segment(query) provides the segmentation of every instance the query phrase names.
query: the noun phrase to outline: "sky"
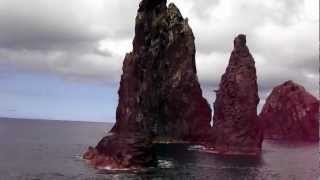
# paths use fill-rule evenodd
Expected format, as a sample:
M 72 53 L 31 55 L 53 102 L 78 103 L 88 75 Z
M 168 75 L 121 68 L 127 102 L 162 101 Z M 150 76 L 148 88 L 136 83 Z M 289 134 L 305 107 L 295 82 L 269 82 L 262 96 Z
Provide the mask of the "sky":
M 46 119 L 114 122 L 118 98 L 117 92 L 121 73 L 122 64 L 125 54 L 131 51 L 134 34 L 135 16 L 139 4 L 139 0 L 67 0 L 32 0 L 28 1 L 14 0 L 0 0 L 0 117 L 7 117 Z M 189 23 L 194 33 L 197 52 L 196 59 L 198 75 L 204 95 L 212 106 L 215 98 L 213 90 L 217 89 L 220 79 L 226 68 L 233 46 L 233 38 L 241 32 L 247 35 L 247 44 L 256 62 L 259 88 L 260 103 L 258 110 L 260 110 L 272 88 L 288 80 L 292 80 L 304 86 L 309 92 L 318 97 L 319 83 L 319 0 L 270 0 L 266 1 L 256 0 L 167 0 L 176 4 L 184 16 L 189 19 Z

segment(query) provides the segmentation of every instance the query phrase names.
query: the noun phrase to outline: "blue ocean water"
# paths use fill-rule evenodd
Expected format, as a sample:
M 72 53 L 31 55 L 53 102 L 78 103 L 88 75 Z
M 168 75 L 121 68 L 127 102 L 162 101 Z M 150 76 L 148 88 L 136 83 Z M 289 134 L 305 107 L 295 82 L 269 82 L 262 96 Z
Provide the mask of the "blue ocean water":
M 81 154 L 86 150 L 89 145 L 94 146 L 105 134 L 112 126 L 112 124 L 104 123 L 80 122 L 49 121 L 14 119 L 8 119 L 2 118 L 0 121 L 0 180 L 106 180 L 104 179 L 160 180 L 251 180 L 316 180 L 320 177 L 319 162 L 319 144 L 298 143 L 294 144 L 290 143 L 269 141 L 264 141 L 262 155 L 256 158 L 245 156 L 224 156 L 195 151 L 188 145 L 177 144 L 165 145 L 157 145 L 158 167 L 148 169 L 138 172 L 129 171 L 123 172 L 114 172 L 97 170 L 87 165 L 81 158 Z

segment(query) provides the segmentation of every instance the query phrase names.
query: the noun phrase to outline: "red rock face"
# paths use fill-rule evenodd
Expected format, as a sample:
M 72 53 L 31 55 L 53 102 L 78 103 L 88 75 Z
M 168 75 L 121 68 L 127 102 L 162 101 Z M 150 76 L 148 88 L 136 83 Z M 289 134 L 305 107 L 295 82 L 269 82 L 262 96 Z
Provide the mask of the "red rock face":
M 186 19 L 184 19 L 175 5 L 171 3 L 167 8 L 165 0 L 151 1 L 145 0 L 141 2 L 136 19 L 135 36 L 133 44 L 133 52 L 127 55 L 124 61 L 123 70 L 119 92 L 119 104 L 117 109 L 116 124 L 111 131 L 116 133 L 132 131 L 141 131 L 145 134 L 150 134 L 155 138 L 162 138 L 182 140 L 188 140 L 198 138 L 199 131 L 210 128 L 210 121 L 211 111 L 207 102 L 202 96 L 202 92 L 198 81 L 195 63 L 195 46 L 193 33 Z
M 156 162 L 153 152 L 151 139 L 149 137 L 149 142 L 145 135 L 136 133 L 128 133 L 126 134 L 111 134 L 105 137 L 99 142 L 95 148 L 91 147 L 84 153 L 83 158 L 87 160 L 92 165 L 97 168 L 102 169 L 138 169 L 142 168 L 146 166 L 154 166 Z
M 175 5 L 171 3 L 167 8 L 165 0 L 143 0 L 140 4 L 136 19 L 135 36 L 133 43 L 133 51 L 126 55 L 123 64 L 123 73 L 121 77 L 120 88 L 118 92 L 119 96 L 119 102 L 116 114 L 116 123 L 111 131 L 113 135 L 103 138 L 95 148 L 96 156 L 85 156 L 91 158 L 90 161 L 95 162 L 96 157 L 104 156 L 106 163 L 112 158 L 112 162 L 117 162 L 119 167 L 130 167 L 142 166 L 152 164 L 152 154 L 150 150 L 152 140 L 168 141 L 177 140 L 189 140 L 198 141 L 206 136 L 202 133 L 210 128 L 211 110 L 207 102 L 202 96 L 202 92 L 198 81 L 195 63 L 195 48 L 193 32 L 188 24 L 187 19 L 184 19 Z
M 257 81 L 255 63 L 246 45 L 246 35 L 238 35 L 234 41 L 234 49 L 231 55 L 228 66 L 220 82 L 219 88 L 216 92 L 216 99 L 214 105 L 213 130 L 211 137 L 211 143 L 217 152 L 229 154 L 255 154 L 260 152 L 262 140 L 261 132 L 258 124 L 257 111 L 257 106 L 259 102 Z
M 319 101 L 309 93 L 301 86 L 291 81 L 288 81 L 274 88 L 272 92 L 267 99 L 265 104 L 260 115 L 259 114 L 260 121 L 262 121 L 264 133 L 264 138 L 268 139 L 287 140 L 314 141 L 319 141 Z

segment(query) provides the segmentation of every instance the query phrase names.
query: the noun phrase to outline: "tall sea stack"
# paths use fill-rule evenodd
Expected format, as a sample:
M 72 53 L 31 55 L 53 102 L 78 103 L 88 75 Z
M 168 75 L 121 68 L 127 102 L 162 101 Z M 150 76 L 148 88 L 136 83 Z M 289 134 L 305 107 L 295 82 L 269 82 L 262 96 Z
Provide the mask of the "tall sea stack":
M 260 153 L 262 141 L 262 134 L 259 126 L 257 114 L 257 106 L 259 102 L 257 79 L 255 66 L 255 62 L 246 45 L 246 36 L 241 34 L 236 37 L 234 41 L 234 47 L 226 71 L 222 77 L 218 90 L 216 90 L 216 99 L 214 105 L 213 130 L 211 139 L 213 147 L 218 153 L 227 154 L 255 154 Z
M 259 116 L 260 120 L 263 124 L 264 136 L 267 139 L 279 140 L 302 141 L 316 142 L 319 141 L 319 101 L 312 95 L 306 91 L 304 87 L 292 81 L 288 81 L 274 88 L 271 93 L 268 97 L 260 115 Z
M 138 13 L 136 17 L 135 36 L 133 42 L 133 51 L 127 54 L 123 63 L 123 73 L 121 77 L 120 88 L 118 92 L 119 96 L 119 102 L 116 114 L 116 123 L 111 131 L 111 135 L 107 136 L 100 141 L 96 148 L 90 148 L 85 155 L 92 163 L 99 155 L 107 157 L 104 159 L 115 159 L 115 162 L 122 167 L 140 166 L 152 164 L 151 141 L 176 141 L 174 140 L 200 141 L 205 137 L 204 133 L 210 128 L 211 110 L 208 103 L 202 96 L 202 92 L 198 81 L 195 60 L 195 48 L 193 32 L 188 24 L 188 20 L 183 18 L 178 9 L 174 4 L 166 5 L 166 0 L 142 0 L 139 6 Z
M 131 131 L 141 131 L 145 134 L 149 134 L 156 139 L 179 140 L 188 140 L 199 137 L 199 132 L 210 127 L 210 121 L 211 111 L 207 102 L 202 96 L 202 92 L 198 81 L 195 60 L 195 48 L 193 32 L 188 24 L 188 20 L 183 18 L 178 9 L 173 3 L 166 7 L 166 0 L 143 0 L 140 4 L 136 19 L 135 36 L 133 43 L 133 51 L 126 55 L 123 65 L 123 72 L 120 85 L 119 94 L 119 103 L 116 116 L 116 123 L 112 130 L 115 133 L 121 133 Z

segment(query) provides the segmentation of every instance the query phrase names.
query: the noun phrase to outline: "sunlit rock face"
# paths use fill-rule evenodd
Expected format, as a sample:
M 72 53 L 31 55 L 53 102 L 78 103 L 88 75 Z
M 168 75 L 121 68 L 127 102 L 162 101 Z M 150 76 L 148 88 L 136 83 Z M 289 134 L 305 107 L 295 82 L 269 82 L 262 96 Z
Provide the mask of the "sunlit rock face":
M 207 102 L 202 96 L 202 92 L 198 81 L 195 62 L 195 48 L 193 32 L 188 24 L 188 20 L 183 18 L 178 9 L 173 3 L 166 7 L 166 0 L 143 0 L 140 4 L 136 18 L 135 35 L 133 42 L 133 51 L 127 54 L 123 63 L 123 73 L 121 77 L 120 88 L 118 92 L 119 96 L 119 102 L 116 114 L 116 123 L 111 131 L 113 135 L 103 138 L 99 143 L 95 149 L 88 150 L 91 163 L 97 166 L 94 159 L 100 155 L 104 156 L 108 163 L 110 158 L 121 167 L 135 167 L 139 166 L 150 165 L 154 159 L 151 152 L 151 141 L 178 141 L 182 140 L 193 141 L 199 141 L 205 138 L 205 133 L 210 128 L 211 110 Z
M 214 106 L 213 128 L 211 137 L 211 142 L 214 148 L 218 153 L 233 154 L 256 154 L 260 152 L 262 140 L 262 134 L 259 126 L 257 114 L 257 106 L 259 102 L 257 80 L 255 65 L 255 62 L 246 45 L 246 35 L 238 35 L 234 41 L 234 48 L 232 52 L 226 72 L 223 75 L 218 90 L 216 90 L 216 98 Z
M 268 97 L 260 115 L 259 114 L 260 121 L 262 121 L 264 133 L 264 138 L 269 139 L 283 140 L 304 141 L 319 141 L 319 101 L 313 96 L 305 90 L 302 86 L 295 83 L 291 81 L 288 81 L 274 88 L 270 95 Z

